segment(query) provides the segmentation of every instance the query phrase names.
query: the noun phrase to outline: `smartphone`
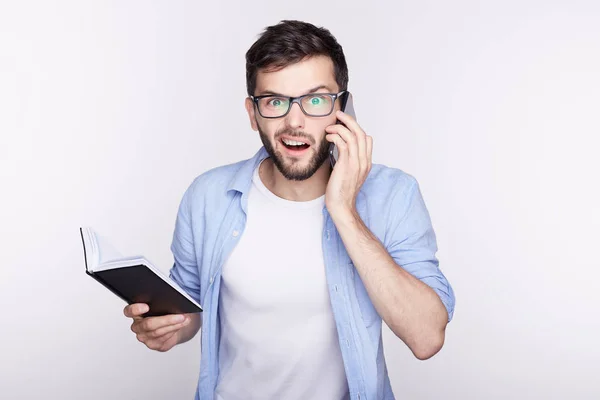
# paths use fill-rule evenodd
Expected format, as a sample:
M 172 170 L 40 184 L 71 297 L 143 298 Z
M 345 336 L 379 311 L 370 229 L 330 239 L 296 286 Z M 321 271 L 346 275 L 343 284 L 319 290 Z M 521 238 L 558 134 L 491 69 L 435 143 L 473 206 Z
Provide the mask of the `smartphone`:
M 341 108 L 340 110 L 356 119 L 356 116 L 354 108 L 352 95 L 349 91 L 340 96 Z M 339 157 L 339 152 L 337 147 L 334 143 L 330 143 L 329 152 L 329 156 L 332 168 L 334 167 Z M 335 123 L 340 124 L 345 126 L 339 119 Z

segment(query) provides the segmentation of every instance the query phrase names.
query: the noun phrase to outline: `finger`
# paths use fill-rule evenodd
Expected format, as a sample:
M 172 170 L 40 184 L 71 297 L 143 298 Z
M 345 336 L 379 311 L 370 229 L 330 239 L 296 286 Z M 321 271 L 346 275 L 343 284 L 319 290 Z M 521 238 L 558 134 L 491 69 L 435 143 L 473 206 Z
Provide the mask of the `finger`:
M 330 141 L 328 142 L 333 142 L 338 148 L 339 158 L 338 162 L 346 162 L 348 158 L 348 146 L 346 142 L 336 133 L 332 133 L 334 134 L 330 134 L 326 135 L 326 140 Z
M 352 134 L 352 136 L 356 139 L 357 149 L 356 153 L 359 160 L 360 171 L 364 171 L 367 167 L 368 161 L 367 162 L 366 147 L 366 135 L 360 126 L 353 117 L 339 110 L 336 115 L 341 122 L 345 124 L 347 128 Z
M 348 158 L 353 161 L 351 162 L 352 166 L 359 168 L 360 166 L 360 162 L 358 158 L 357 141 L 356 137 L 349 129 L 342 125 L 338 124 L 326 127 L 326 132 L 336 134 L 345 142 L 347 148 L 348 154 Z
M 151 350 L 161 351 L 161 352 L 169 350 L 169 349 L 174 346 L 172 345 L 165 347 L 165 343 L 172 338 L 175 333 L 176 332 L 172 332 L 172 333 L 165 335 L 165 336 L 158 339 L 148 340 L 144 342 L 148 348 L 153 349 Z
M 162 316 L 145 318 L 143 321 L 140 321 L 140 331 L 147 332 L 154 331 L 163 327 L 179 324 L 185 321 L 185 317 L 183 314 L 174 314 Z
M 355 118 L 348 114 L 340 110 L 339 110 L 337 111 L 336 112 L 336 117 L 345 125 L 349 128 L 351 129 L 360 128 L 357 123 Z
M 134 317 L 134 319 L 131 325 L 131 331 L 137 334 L 145 333 L 142 323 L 144 320 L 143 318 L 139 317 Z
M 349 144 L 353 141 L 356 141 L 356 136 L 345 126 L 341 124 L 333 124 L 335 125 L 330 125 L 325 128 L 326 132 L 332 134 L 338 134 L 345 142 Z
M 135 303 L 129 305 L 125 307 L 123 311 L 125 316 L 130 318 L 139 317 L 145 313 L 149 311 L 149 307 L 147 304 L 143 303 Z
M 358 123 L 355 118 L 348 114 L 341 111 L 337 111 L 336 116 L 349 130 L 355 133 L 358 138 L 363 138 L 367 136 L 366 134 Z
M 147 332 L 146 334 L 149 338 L 153 338 L 157 339 L 162 337 L 170 333 L 175 332 L 188 325 L 190 321 L 189 317 L 183 322 L 178 324 L 165 326 L 157 329 L 153 331 Z
M 137 340 L 142 343 L 146 344 L 148 338 L 145 334 L 139 333 L 137 333 L 136 336 Z

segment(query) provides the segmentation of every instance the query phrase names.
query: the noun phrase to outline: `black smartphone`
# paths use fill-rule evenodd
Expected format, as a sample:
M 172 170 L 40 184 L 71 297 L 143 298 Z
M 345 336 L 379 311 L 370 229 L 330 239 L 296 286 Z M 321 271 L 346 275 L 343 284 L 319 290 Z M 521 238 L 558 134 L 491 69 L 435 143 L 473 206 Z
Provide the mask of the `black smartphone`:
M 356 116 L 354 108 L 352 95 L 349 91 L 340 96 L 341 107 L 340 110 L 356 119 Z M 334 167 L 339 157 L 338 147 L 334 143 L 330 143 L 329 152 L 329 156 L 332 168 Z M 341 121 L 337 120 L 335 123 L 340 124 L 345 126 Z

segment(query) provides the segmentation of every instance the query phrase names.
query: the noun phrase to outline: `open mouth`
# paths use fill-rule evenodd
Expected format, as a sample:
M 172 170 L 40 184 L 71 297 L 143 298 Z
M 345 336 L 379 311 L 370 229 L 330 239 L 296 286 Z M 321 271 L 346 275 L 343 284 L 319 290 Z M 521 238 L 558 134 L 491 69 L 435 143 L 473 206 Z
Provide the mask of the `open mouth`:
M 293 151 L 300 151 L 308 149 L 311 146 L 305 142 L 283 138 L 281 142 L 286 149 Z

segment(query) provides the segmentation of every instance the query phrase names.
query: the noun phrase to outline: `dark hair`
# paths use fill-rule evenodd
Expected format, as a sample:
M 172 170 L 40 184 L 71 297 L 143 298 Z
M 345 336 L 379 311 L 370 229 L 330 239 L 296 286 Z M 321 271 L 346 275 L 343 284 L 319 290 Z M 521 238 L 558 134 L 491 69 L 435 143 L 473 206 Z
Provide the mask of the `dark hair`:
M 276 25 L 267 27 L 256 42 L 249 49 L 246 54 L 246 81 L 248 96 L 254 95 L 256 87 L 256 78 L 259 69 L 265 69 L 269 71 L 276 71 L 309 57 L 320 55 L 329 56 L 333 62 L 335 78 L 340 90 L 346 90 L 348 83 L 348 70 L 342 47 L 328 30 L 306 22 L 291 20 L 284 20 Z

